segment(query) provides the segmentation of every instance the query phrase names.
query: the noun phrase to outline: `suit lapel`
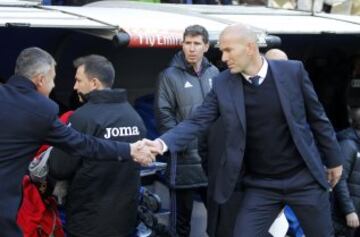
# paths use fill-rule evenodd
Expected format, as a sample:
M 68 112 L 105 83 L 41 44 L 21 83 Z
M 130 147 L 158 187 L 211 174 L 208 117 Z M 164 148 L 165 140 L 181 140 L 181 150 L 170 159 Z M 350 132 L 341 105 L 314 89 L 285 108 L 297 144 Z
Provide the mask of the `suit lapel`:
M 231 99 L 235 107 L 237 114 L 239 118 L 244 132 L 246 133 L 246 126 L 245 111 L 245 107 L 244 98 L 242 76 L 239 74 L 231 74 L 230 73 L 231 77 L 228 84 L 229 88 L 230 94 Z
M 271 72 L 273 76 L 274 81 L 279 97 L 280 103 L 282 108 L 288 125 L 289 125 L 290 129 L 291 130 L 292 130 L 291 123 L 292 119 L 291 118 L 291 107 L 287 87 L 287 80 L 295 80 L 292 78 L 287 78 L 288 74 L 284 73 L 284 70 L 281 71 L 277 70 L 276 64 L 272 61 L 269 60 L 269 67 Z

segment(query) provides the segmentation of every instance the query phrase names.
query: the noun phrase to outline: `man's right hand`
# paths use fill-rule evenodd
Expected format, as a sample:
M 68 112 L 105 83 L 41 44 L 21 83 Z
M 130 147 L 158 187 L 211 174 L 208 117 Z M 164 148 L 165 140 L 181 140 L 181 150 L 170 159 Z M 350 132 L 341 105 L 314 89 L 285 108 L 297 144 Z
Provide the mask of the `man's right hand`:
M 164 151 L 164 145 L 162 141 L 158 138 L 154 140 L 143 139 L 142 141 L 144 142 L 144 143 L 151 151 L 153 153 L 156 155 L 163 155 Z
M 130 154 L 132 157 L 134 161 L 146 166 L 155 161 L 155 155 L 148 146 L 146 146 L 144 141 L 138 141 L 134 143 L 131 143 L 130 146 Z
M 350 213 L 346 215 L 346 220 L 347 226 L 352 227 L 350 228 L 355 228 L 359 227 L 359 219 L 358 215 L 354 212 Z

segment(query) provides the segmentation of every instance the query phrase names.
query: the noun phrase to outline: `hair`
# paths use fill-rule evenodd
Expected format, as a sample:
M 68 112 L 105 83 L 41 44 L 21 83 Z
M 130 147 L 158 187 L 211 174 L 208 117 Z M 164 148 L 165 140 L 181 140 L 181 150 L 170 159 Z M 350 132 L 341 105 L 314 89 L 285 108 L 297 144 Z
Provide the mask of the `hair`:
M 77 68 L 83 65 L 84 65 L 84 71 L 87 76 L 91 77 L 95 77 L 101 82 L 103 86 L 109 88 L 113 85 L 115 77 L 115 71 L 113 66 L 111 62 L 106 58 L 102 56 L 98 55 L 90 55 L 82 57 L 81 57 L 75 60 L 73 65 Z
M 197 36 L 202 36 L 203 41 L 205 44 L 209 43 L 209 34 L 205 27 L 204 27 L 200 25 L 191 25 L 186 28 L 183 34 L 183 40 L 185 40 L 185 37 L 190 36 L 192 37 Z
M 53 57 L 47 52 L 37 47 L 30 47 L 22 50 L 17 58 L 15 68 L 15 75 L 23 76 L 29 79 L 33 78 L 36 74 L 47 74 L 54 66 L 55 68 L 56 63 Z

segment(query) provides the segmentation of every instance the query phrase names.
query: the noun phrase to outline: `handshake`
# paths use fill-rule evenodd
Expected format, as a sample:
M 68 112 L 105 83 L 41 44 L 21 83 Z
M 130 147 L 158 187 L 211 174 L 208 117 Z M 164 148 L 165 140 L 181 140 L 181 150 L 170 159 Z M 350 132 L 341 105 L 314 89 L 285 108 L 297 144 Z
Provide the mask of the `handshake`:
M 163 144 L 160 139 L 151 140 L 145 139 L 143 139 L 131 144 L 130 145 L 130 154 L 135 162 L 137 162 L 141 164 L 142 165 L 146 166 L 155 161 L 157 155 L 162 155 L 163 153 L 163 148 L 164 150 Z

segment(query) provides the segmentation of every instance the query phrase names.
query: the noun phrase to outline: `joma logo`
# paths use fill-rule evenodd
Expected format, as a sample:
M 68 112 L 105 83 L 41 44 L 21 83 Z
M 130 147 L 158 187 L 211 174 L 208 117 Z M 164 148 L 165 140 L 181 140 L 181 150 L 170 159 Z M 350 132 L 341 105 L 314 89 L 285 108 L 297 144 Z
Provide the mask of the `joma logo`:
M 131 136 L 140 135 L 140 134 L 139 130 L 137 126 L 132 126 L 134 127 L 120 127 L 110 128 L 106 128 L 106 133 L 104 136 L 104 138 L 108 139 L 112 137 L 127 136 Z

